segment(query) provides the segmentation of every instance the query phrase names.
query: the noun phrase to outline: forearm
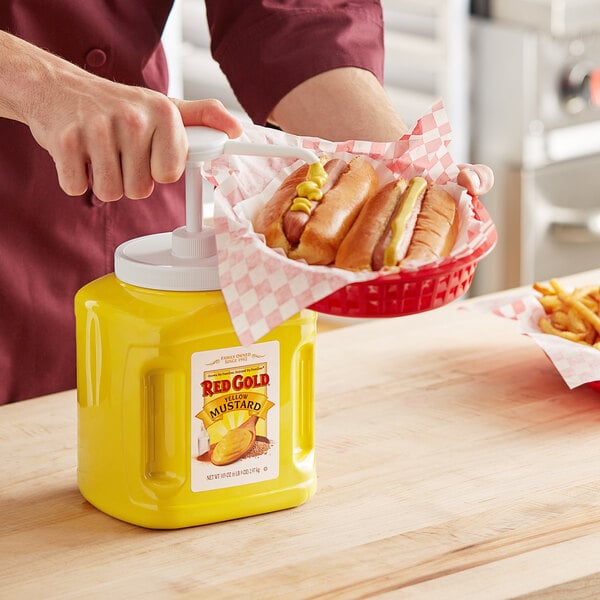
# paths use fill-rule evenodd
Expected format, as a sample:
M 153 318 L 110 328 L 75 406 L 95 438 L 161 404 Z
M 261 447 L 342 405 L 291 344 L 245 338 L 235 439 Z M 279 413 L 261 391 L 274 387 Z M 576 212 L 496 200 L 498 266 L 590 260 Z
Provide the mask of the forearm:
M 354 68 L 342 68 L 322 73 L 297 86 L 280 101 L 271 113 L 270 120 L 286 131 L 300 135 L 310 135 L 335 141 L 356 140 L 391 142 L 398 140 L 408 129 L 394 108 L 377 78 L 368 71 Z M 458 183 L 475 195 L 486 194 L 493 185 L 494 179 L 492 170 L 484 165 L 459 165 Z
M 41 77 L 41 69 L 35 60 L 31 58 L 30 53 L 37 50 L 35 47 L 4 31 L 0 31 L 0 116 L 18 121 L 25 122 L 23 106 L 23 99 L 35 97 L 35 85 L 30 83 Z
M 4 31 L 0 31 L 0 116 L 26 123 L 32 103 L 42 101 L 39 96 L 42 81 L 48 78 L 52 70 L 52 62 L 60 59 Z
M 119 114 L 119 109 L 127 108 L 123 94 L 131 102 L 155 95 L 147 90 L 109 81 L 91 73 L 74 64 L 4 31 L 0 31 L 0 116 L 20 121 L 28 125 L 39 143 L 52 153 L 49 140 L 45 139 L 50 130 L 63 131 L 74 122 L 87 116 L 106 113 Z
M 184 125 L 204 125 L 222 130 L 233 136 L 241 135 L 241 125 L 215 99 L 190 102 L 171 100 L 161 93 L 141 87 L 126 85 L 105 79 L 0 30 L 0 116 L 20 121 L 28 125 L 35 140 L 50 153 L 55 163 L 60 185 L 68 195 L 82 195 L 88 187 L 90 172 L 95 193 L 101 200 L 116 200 L 124 194 L 131 198 L 145 198 L 151 193 L 155 182 L 168 183 L 178 180 L 185 166 L 187 144 Z
M 301 135 L 310 135 L 337 141 L 352 139 L 359 139 L 373 141 L 395 141 L 407 131 L 407 127 L 395 110 L 382 86 L 372 73 L 363 69 L 347 67 L 327 71 L 309 79 L 292 90 L 276 105 L 270 116 L 270 121 L 289 132 Z

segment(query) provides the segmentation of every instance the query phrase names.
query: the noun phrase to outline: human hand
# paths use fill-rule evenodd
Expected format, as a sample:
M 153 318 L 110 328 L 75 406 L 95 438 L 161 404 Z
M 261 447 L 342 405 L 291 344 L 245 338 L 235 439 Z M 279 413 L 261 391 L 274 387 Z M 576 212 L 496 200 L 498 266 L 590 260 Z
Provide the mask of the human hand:
M 490 191 L 494 183 L 494 174 L 490 167 L 482 164 L 458 164 L 460 170 L 456 180 L 458 184 L 466 188 L 469 193 L 474 196 L 480 196 L 485 194 Z
M 72 196 L 84 194 L 90 183 L 96 196 L 103 201 L 113 201 L 125 196 L 136 199 L 148 197 L 152 193 L 155 183 L 170 183 L 178 180 L 184 171 L 187 152 L 187 140 L 184 127 L 190 125 L 203 125 L 225 131 L 231 137 L 238 137 L 242 132 L 241 124 L 216 100 L 183 101 L 169 98 L 157 92 L 143 88 L 123 85 L 100 78 L 70 65 L 58 73 L 56 79 L 45 86 L 42 98 L 31 107 L 25 119 L 38 143 L 48 151 L 54 160 L 61 189 Z

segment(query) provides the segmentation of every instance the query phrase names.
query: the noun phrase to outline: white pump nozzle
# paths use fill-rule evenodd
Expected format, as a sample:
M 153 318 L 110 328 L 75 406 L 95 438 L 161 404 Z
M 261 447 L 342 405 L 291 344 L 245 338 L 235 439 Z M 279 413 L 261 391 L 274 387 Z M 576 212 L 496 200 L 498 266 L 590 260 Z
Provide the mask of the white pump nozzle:
M 157 234 L 131 240 L 118 247 L 115 253 L 115 273 L 120 280 L 131 284 L 154 289 L 186 291 L 214 290 L 220 289 L 215 234 L 213 229 L 203 225 L 203 203 L 212 201 L 213 186 L 201 176 L 202 163 L 224 154 L 288 157 L 298 158 L 310 164 L 318 162 L 318 156 L 309 150 L 298 147 L 246 143 L 229 139 L 226 133 L 206 127 L 186 127 L 188 139 L 188 155 L 185 174 L 186 180 L 186 225 L 178 228 L 171 233 Z
M 240 142 L 236 140 L 230 140 L 224 132 L 201 126 L 186 128 L 188 139 L 188 163 L 197 164 L 217 157 L 223 154 L 262 156 L 291 157 L 299 158 L 310 164 L 319 160 L 316 154 L 309 150 L 304 148 L 271 144 L 259 144 Z
M 299 158 L 309 164 L 319 162 L 319 159 L 315 153 L 307 149 L 298 147 L 247 143 L 230 140 L 225 143 L 223 151 L 224 154 L 263 156 L 290 157 Z

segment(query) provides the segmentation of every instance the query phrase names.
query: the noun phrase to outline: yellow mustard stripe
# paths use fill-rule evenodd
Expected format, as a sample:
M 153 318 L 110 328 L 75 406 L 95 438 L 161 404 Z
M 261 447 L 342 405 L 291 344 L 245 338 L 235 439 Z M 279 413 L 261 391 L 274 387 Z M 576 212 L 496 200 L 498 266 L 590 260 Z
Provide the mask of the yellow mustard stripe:
M 404 201 L 400 210 L 392 222 L 391 227 L 392 235 L 391 240 L 384 253 L 384 266 L 389 267 L 396 266 L 400 259 L 397 255 L 397 248 L 406 228 L 407 222 L 413 211 L 417 201 L 421 195 L 427 188 L 427 181 L 421 177 L 413 177 L 409 183 Z

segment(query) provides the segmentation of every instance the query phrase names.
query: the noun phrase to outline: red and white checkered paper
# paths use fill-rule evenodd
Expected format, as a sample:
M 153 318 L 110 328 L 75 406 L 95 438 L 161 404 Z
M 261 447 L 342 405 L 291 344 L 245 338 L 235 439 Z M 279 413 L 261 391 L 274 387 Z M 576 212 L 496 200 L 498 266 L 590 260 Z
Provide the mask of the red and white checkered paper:
M 300 161 L 288 158 L 225 155 L 204 164 L 204 174 L 215 186 L 215 227 L 222 289 L 235 330 L 241 343 L 249 345 L 301 310 L 350 283 L 379 277 L 378 273 L 366 272 L 355 273 L 331 267 L 313 266 L 288 259 L 282 252 L 268 248 L 252 227 L 252 218 L 273 194 L 285 177 L 300 165 Z M 316 138 L 295 136 L 271 129 L 252 125 L 246 126 L 242 141 L 302 147 L 312 150 L 319 156 L 349 158 L 358 154 L 370 160 L 378 174 L 381 186 L 400 175 L 407 179 L 419 174 L 445 187 L 458 201 L 461 228 L 452 255 L 458 258 L 471 254 L 490 232 L 473 215 L 470 198 L 464 189 L 455 184 L 458 169 L 448 150 L 451 139 L 451 128 L 443 104 L 439 102 L 417 122 L 412 132 L 392 143 L 375 143 L 362 141 L 332 142 Z
M 473 310 L 491 312 L 499 316 L 517 321 L 520 333 L 525 334 L 533 338 L 553 364 L 566 383 L 571 389 L 600 379 L 600 353 L 597 349 L 573 342 L 555 335 L 543 333 L 539 327 L 539 320 L 545 313 L 535 294 L 512 298 L 502 298 L 494 300 L 486 299 L 469 303 L 469 308 Z

